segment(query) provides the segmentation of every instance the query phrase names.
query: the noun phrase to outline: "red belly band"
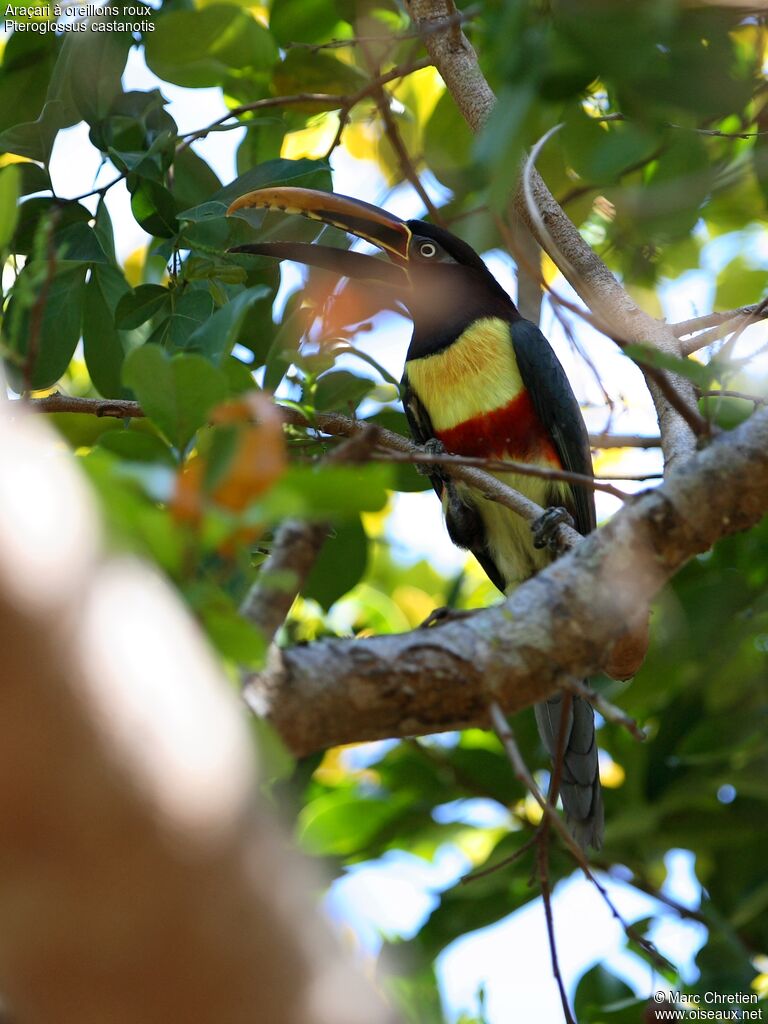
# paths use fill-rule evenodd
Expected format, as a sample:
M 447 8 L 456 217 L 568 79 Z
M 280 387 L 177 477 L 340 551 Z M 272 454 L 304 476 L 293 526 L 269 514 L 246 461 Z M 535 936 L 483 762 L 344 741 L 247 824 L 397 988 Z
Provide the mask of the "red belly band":
M 475 416 L 451 428 L 435 432 L 450 453 L 474 457 L 501 458 L 508 457 L 519 461 L 546 463 L 560 467 L 561 463 L 553 443 L 546 432 L 526 389 L 506 405 L 486 413 Z

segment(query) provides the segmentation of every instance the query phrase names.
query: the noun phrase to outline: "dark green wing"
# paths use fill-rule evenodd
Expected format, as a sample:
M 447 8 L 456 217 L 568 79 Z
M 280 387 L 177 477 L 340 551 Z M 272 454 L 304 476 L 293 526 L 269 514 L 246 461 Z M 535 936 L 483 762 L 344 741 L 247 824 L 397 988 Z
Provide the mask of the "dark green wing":
M 590 445 L 587 430 L 578 404 L 564 370 L 549 343 L 537 326 L 525 319 L 511 323 L 511 334 L 517 362 L 523 383 L 531 396 L 534 407 L 545 429 L 551 437 L 564 469 L 589 476 L 593 475 Z M 572 501 L 569 510 L 574 516 L 576 527 L 583 535 L 595 529 L 596 521 L 593 491 L 585 487 L 571 486 Z

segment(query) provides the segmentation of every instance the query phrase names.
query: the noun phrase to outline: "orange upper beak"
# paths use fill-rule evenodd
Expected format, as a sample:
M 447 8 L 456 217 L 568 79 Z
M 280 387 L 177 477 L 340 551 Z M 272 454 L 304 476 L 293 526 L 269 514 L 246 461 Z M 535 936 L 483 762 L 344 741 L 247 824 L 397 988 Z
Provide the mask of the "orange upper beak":
M 341 229 L 373 244 L 385 251 L 392 261 L 401 266 L 407 265 L 411 232 L 405 221 L 370 204 L 351 198 L 317 190 L 286 186 L 258 189 L 239 197 L 228 207 L 227 216 L 233 215 L 242 210 L 253 208 L 264 208 L 292 214 L 296 213 Z M 267 251 L 268 242 L 258 248 L 265 250 L 262 254 L 267 255 L 273 254 Z M 231 251 L 254 251 L 245 247 L 239 247 Z M 281 246 L 289 243 L 274 243 Z M 305 248 L 320 248 L 314 245 Z M 351 252 L 350 256 L 360 256 Z

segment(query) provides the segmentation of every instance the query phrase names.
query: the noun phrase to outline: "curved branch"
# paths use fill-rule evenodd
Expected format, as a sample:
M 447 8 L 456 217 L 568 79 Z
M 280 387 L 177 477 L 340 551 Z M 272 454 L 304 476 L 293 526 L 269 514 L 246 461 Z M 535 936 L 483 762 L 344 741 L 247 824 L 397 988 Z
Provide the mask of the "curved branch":
M 292 750 L 299 755 L 341 743 L 436 732 L 486 724 L 489 700 L 496 700 L 510 713 L 547 698 L 565 677 L 584 678 L 602 667 L 614 642 L 644 619 L 649 602 L 668 578 L 692 556 L 708 549 L 718 538 L 758 523 L 768 507 L 768 413 L 765 409 L 734 431 L 723 434 L 672 473 L 661 487 L 640 496 L 568 554 L 522 586 L 501 605 L 429 629 L 362 640 L 336 639 L 285 650 L 272 650 L 268 667 L 251 681 L 246 693 L 252 708 L 269 718 Z

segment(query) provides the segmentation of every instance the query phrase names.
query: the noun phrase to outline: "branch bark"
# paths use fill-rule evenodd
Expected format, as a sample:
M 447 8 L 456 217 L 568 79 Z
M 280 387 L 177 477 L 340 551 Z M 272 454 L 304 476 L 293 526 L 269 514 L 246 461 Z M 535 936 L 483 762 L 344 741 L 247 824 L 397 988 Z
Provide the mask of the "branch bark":
M 466 618 L 408 634 L 359 640 L 337 639 L 281 651 L 273 650 L 267 668 L 248 685 L 249 704 L 270 719 L 293 752 L 300 754 L 343 743 L 443 731 L 487 724 L 487 706 L 494 699 L 510 714 L 548 697 L 564 678 L 584 678 L 602 667 L 615 641 L 643 622 L 649 602 L 668 578 L 692 556 L 709 548 L 718 538 L 758 523 L 768 508 L 768 410 L 764 410 L 675 469 L 660 487 L 644 494 L 617 513 L 609 523 L 582 541 L 575 549 L 521 587 L 506 602 Z
M 32 1024 L 166 1024 L 171 1021 L 290 1024 L 394 1024 L 391 1014 L 349 964 L 314 908 L 316 886 L 253 791 L 255 772 L 246 724 L 197 629 L 162 580 L 132 561 L 104 559 L 99 543 L 99 525 L 79 475 L 41 422 L 0 403 L 0 838 L 0 985 L 14 1019 Z
M 628 342 L 646 343 L 675 356 L 682 355 L 679 340 L 668 325 L 654 319 L 639 308 L 603 262 L 592 250 L 566 215 L 534 167 L 530 176 L 533 198 L 547 235 L 542 233 L 530 215 L 523 190 L 519 187 L 513 201 L 514 208 L 558 266 L 573 268 L 566 276 L 583 301 L 609 325 L 612 333 Z M 483 129 L 494 108 L 495 97 L 479 66 L 475 52 L 458 24 L 437 32 L 430 27 L 456 12 L 454 0 L 407 0 L 407 7 L 414 23 L 429 33 L 424 36 L 425 46 L 469 126 L 477 133 Z M 668 401 L 655 383 L 648 381 L 657 413 L 665 459 L 668 464 L 687 458 L 695 450 L 695 438 L 689 424 Z M 683 378 L 670 374 L 676 393 L 692 408 L 696 408 L 693 385 Z

